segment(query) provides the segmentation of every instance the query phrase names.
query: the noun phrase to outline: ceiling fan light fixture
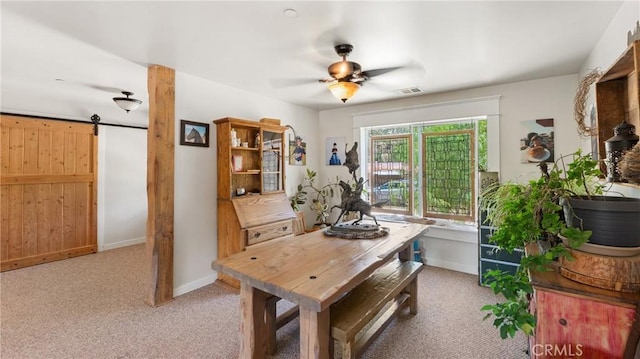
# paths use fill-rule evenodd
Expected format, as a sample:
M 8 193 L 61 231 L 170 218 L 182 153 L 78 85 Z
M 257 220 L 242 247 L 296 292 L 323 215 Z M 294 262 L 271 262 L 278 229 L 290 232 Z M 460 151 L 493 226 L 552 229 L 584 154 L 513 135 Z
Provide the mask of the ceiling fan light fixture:
M 134 110 L 138 108 L 142 101 L 134 98 L 128 97 L 133 95 L 134 93 L 127 91 L 122 91 L 122 94 L 127 97 L 114 97 L 113 100 L 119 107 L 127 112 L 127 113 Z
M 328 85 L 328 88 L 331 92 L 333 96 L 340 100 L 344 103 L 352 97 L 359 89 L 360 85 L 356 83 L 347 81 L 336 81 Z

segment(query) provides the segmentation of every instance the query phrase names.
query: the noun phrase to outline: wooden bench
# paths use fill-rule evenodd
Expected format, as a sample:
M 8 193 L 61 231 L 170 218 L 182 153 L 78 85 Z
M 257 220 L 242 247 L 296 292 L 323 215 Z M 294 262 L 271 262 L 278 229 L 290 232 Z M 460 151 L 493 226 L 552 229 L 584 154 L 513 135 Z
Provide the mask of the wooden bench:
M 330 313 L 331 337 L 339 343 L 342 358 L 354 358 L 366 348 L 374 338 L 378 336 L 392 319 L 404 308 L 408 306 L 411 314 L 417 314 L 417 275 L 424 267 L 422 263 L 411 261 L 401 261 L 396 259 L 377 270 L 372 275 L 337 302 L 331 306 Z

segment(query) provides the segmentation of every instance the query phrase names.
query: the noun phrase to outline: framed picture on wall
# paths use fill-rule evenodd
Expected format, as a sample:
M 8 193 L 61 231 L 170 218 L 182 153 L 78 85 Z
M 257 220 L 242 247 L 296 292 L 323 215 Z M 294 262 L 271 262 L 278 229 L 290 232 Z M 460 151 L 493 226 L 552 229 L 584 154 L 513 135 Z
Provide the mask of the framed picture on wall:
M 183 145 L 205 147 L 209 147 L 209 124 L 196 122 L 185 120 L 180 120 L 180 144 Z
M 547 118 L 541 119 L 522 121 L 522 136 L 520 139 L 520 145 L 521 163 L 529 163 L 554 162 L 555 157 L 554 154 L 554 118 Z
M 326 160 L 325 164 L 330 166 L 335 165 L 342 165 L 344 158 L 346 142 L 346 136 L 340 137 L 327 137 L 326 140 L 325 152 L 326 156 Z
M 306 166 L 306 143 L 300 135 L 296 135 L 294 139 L 289 139 L 289 164 L 291 165 Z

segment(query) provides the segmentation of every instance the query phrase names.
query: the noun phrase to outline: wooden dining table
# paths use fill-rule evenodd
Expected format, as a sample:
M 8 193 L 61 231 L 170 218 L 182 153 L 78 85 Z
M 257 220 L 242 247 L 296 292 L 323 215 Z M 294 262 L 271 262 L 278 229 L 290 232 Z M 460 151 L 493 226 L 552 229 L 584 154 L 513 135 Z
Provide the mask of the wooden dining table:
M 330 333 L 330 306 L 372 274 L 376 270 L 395 257 L 405 260 L 413 260 L 412 242 L 417 239 L 429 228 L 426 224 L 381 222 L 381 226 L 388 228 L 389 234 L 383 237 L 372 239 L 347 239 L 327 236 L 321 231 L 267 241 L 225 258 L 218 259 L 212 263 L 212 269 L 237 278 L 240 282 L 240 324 L 241 338 L 239 358 L 266 358 L 268 337 L 275 337 L 275 328 L 268 324 L 270 298 L 278 297 L 299 305 L 300 358 L 329 358 L 333 357 Z

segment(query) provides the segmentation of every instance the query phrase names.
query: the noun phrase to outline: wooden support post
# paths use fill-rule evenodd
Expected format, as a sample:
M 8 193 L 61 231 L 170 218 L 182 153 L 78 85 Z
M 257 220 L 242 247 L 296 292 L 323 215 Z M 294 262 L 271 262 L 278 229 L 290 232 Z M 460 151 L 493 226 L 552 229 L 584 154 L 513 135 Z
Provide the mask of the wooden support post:
M 153 65 L 148 68 L 149 118 L 148 139 L 147 178 L 148 211 L 146 235 L 146 258 L 150 269 L 149 278 L 145 302 L 152 306 L 157 306 L 173 300 L 173 274 L 174 208 L 174 144 L 175 122 L 175 73 L 173 69 L 157 65 Z

